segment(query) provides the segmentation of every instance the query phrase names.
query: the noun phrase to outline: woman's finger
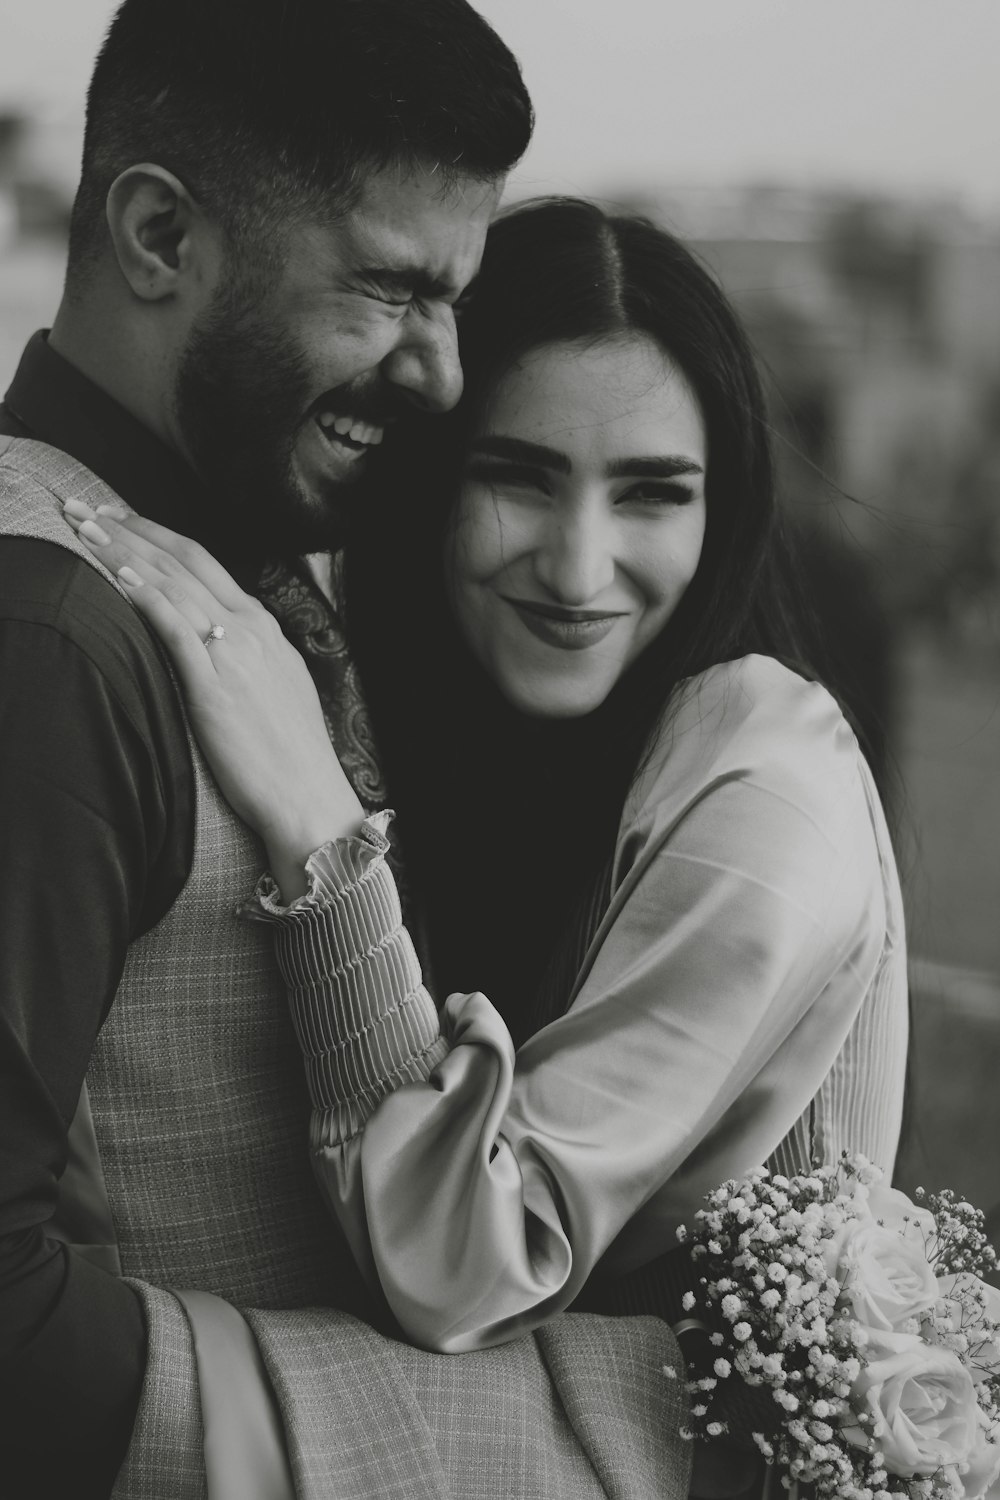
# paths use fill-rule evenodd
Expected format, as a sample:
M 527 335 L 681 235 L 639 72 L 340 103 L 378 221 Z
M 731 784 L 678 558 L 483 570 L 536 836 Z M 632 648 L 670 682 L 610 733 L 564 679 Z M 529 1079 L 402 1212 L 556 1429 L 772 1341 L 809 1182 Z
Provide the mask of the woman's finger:
M 213 624 L 223 623 L 230 616 L 214 595 L 189 571 L 156 548 L 149 548 L 106 512 L 81 519 L 77 505 L 72 513 L 67 505 L 66 518 L 79 537 L 113 574 L 127 566 L 145 582 L 160 589 L 202 637 Z M 165 561 L 169 564 L 166 570 L 161 564 Z
M 216 674 L 211 652 L 222 643 L 214 640 L 206 646 L 205 638 L 155 583 L 148 582 L 127 564 L 117 570 L 117 577 L 138 610 L 149 623 L 166 648 L 178 676 L 183 693 L 188 701 L 211 690 Z
M 254 603 L 252 596 L 245 593 L 222 565 L 205 548 L 195 541 L 134 513 L 122 513 L 109 510 L 100 512 L 96 518 L 100 524 L 106 516 L 112 523 L 110 529 L 114 538 L 118 538 L 117 528 L 131 537 L 137 552 L 144 556 L 166 576 L 173 576 L 177 567 L 182 575 L 191 575 L 224 608 L 235 612 Z

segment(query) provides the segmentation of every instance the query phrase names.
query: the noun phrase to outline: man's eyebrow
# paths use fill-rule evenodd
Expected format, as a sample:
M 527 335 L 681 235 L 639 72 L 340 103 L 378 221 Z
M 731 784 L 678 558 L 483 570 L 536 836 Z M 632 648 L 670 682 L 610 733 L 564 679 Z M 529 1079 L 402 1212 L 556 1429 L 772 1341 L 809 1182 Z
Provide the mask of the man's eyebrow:
M 463 294 L 465 289 L 444 278 L 436 276 L 425 267 L 404 265 L 394 266 L 384 264 L 359 268 L 361 277 L 388 291 L 399 292 L 432 300 L 456 300 Z
M 473 440 L 470 451 L 475 455 L 496 457 L 520 463 L 543 467 L 562 474 L 569 474 L 572 467 L 568 456 L 558 450 L 512 437 L 500 435 L 487 435 Z
M 611 478 L 624 477 L 673 478 L 688 475 L 698 475 L 704 472 L 702 465 L 690 458 L 680 455 L 629 457 L 616 460 L 607 467 L 606 474 Z

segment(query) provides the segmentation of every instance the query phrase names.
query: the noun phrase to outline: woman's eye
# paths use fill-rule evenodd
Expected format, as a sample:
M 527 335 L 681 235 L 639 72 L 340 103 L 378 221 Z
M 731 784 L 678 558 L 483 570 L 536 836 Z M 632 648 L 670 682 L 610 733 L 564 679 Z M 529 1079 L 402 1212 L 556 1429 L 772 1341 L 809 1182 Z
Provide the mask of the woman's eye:
M 632 486 L 618 497 L 618 503 L 630 502 L 660 507 L 689 504 L 695 497 L 695 490 L 688 486 L 667 481 L 643 481 Z
M 492 486 L 499 490 L 515 490 L 549 492 L 549 487 L 543 471 L 526 466 L 481 461 L 470 465 L 468 471 L 469 477 Z

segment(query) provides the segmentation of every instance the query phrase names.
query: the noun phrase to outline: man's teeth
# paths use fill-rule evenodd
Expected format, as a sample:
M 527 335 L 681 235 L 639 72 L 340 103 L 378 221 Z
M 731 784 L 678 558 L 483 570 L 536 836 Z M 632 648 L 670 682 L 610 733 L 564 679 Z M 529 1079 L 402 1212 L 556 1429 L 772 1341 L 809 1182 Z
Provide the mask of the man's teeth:
M 364 422 L 348 415 L 336 415 L 330 412 L 320 412 L 317 419 L 319 424 L 325 433 L 348 437 L 354 442 L 366 445 L 378 445 L 383 440 L 384 430 L 382 426 Z

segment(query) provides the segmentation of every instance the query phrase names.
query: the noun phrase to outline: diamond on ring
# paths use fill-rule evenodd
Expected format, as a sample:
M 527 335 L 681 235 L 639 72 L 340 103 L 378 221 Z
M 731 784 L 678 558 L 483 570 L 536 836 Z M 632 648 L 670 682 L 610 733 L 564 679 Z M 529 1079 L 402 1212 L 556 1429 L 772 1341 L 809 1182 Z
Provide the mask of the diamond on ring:
M 204 640 L 204 644 L 207 648 L 215 641 L 221 640 L 225 638 L 226 634 L 225 628 L 219 624 L 213 624 Z

